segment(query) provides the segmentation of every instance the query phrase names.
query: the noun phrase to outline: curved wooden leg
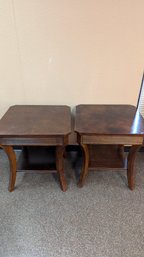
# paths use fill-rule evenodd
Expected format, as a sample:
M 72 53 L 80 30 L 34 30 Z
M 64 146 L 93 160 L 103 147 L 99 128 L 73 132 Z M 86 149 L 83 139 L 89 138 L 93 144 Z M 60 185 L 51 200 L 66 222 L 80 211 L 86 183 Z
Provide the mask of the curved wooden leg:
M 11 193 L 14 189 L 16 178 L 16 156 L 12 146 L 2 146 L 2 147 L 7 155 L 9 160 L 10 166 L 10 172 L 9 185 L 8 189 Z
M 67 184 L 64 173 L 63 160 L 64 153 L 65 151 L 65 147 L 63 146 L 56 146 L 56 168 L 59 174 L 60 182 L 62 191 L 64 191 L 64 193 L 67 189 Z
M 118 155 L 122 158 L 124 158 L 124 145 L 118 145 L 118 149 L 117 152 L 118 150 Z
M 130 150 L 130 151 L 128 155 L 127 173 L 128 185 L 131 190 L 133 190 L 135 186 L 135 175 L 134 164 L 136 156 L 136 154 L 140 148 L 142 146 L 138 145 L 133 145 Z
M 82 169 L 80 177 L 78 184 L 79 187 L 83 187 L 85 179 L 88 173 L 89 159 L 89 155 L 88 146 L 84 144 L 81 143 L 80 145 L 81 145 L 83 153 L 83 159 L 84 157 Z

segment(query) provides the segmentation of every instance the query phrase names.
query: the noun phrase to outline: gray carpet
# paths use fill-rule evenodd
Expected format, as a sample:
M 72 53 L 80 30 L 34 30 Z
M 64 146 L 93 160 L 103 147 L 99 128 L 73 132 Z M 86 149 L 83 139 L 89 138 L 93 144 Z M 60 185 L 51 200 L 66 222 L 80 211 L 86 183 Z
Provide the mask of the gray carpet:
M 51 174 L 17 174 L 16 189 L 11 193 L 7 192 L 9 168 L 7 159 L 2 151 L 0 151 L 0 257 L 144 257 L 144 153 L 138 153 L 136 164 L 137 175 L 136 188 L 133 192 L 128 189 L 124 172 L 91 172 L 86 181 L 85 185 L 81 190 L 77 187 L 73 170 L 68 162 L 66 164 L 68 187 L 68 191 L 64 193 L 60 190 L 58 182 Z

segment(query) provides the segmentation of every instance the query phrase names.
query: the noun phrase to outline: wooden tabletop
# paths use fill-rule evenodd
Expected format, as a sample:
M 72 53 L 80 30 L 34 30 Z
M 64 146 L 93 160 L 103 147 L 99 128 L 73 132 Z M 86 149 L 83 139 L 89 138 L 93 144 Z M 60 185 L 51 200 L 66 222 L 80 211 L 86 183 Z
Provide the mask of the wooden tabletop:
M 70 108 L 67 106 L 54 106 L 47 105 L 49 106 L 35 105 L 17 105 L 10 107 L 0 121 L 0 137 L 31 137 L 31 136 L 35 137 L 39 136 L 44 137 L 42 136 L 64 135 L 68 135 L 71 131 L 71 117 Z
M 136 107 L 129 105 L 77 105 L 76 108 L 75 127 L 75 131 L 81 134 L 105 135 L 139 135 L 144 136 L 144 120 L 140 113 L 137 111 Z

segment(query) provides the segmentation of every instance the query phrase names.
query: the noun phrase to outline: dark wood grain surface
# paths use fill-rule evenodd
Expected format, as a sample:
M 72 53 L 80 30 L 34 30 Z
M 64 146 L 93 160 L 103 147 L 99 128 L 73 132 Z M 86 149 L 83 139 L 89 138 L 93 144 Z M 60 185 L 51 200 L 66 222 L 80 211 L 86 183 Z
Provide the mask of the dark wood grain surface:
M 110 135 L 138 135 L 143 136 L 144 134 L 144 122 L 143 118 L 139 112 L 137 111 L 136 107 L 129 105 L 78 105 L 76 108 L 75 131 L 79 133 L 79 134 Z
M 68 135 L 71 131 L 71 119 L 70 108 L 67 106 L 51 106 L 29 105 L 17 105 L 9 108 L 5 115 L 4 115 L 0 121 L 0 137 L 39 137 L 43 137 L 55 135 Z

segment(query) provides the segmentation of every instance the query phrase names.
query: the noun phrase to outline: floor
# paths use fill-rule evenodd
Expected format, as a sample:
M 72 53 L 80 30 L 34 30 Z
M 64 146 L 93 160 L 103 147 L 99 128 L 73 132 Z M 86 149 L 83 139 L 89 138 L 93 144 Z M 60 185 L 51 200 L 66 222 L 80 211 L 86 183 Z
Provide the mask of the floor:
M 81 189 L 77 187 L 73 168 L 67 160 L 65 166 L 67 172 L 68 190 L 64 193 L 60 190 L 58 182 L 52 174 L 29 174 L 17 173 L 16 190 L 10 194 L 7 189 L 9 170 L 8 161 L 3 151 L 0 151 L 0 257 L 144 257 L 144 153 L 138 153 L 136 164 L 137 177 L 136 188 L 134 191 L 130 191 L 126 184 L 126 176 L 123 171 L 117 172 L 90 172 L 84 187 Z

